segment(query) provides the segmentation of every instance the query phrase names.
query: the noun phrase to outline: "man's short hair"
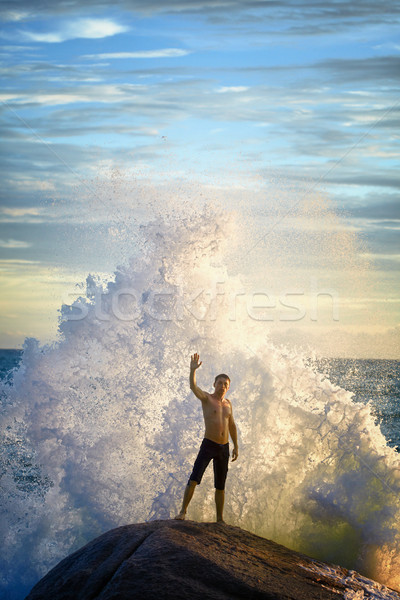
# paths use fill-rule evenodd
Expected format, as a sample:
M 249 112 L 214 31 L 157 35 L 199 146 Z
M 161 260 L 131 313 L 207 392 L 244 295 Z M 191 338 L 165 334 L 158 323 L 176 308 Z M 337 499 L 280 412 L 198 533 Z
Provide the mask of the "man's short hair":
M 231 381 L 228 375 L 227 375 L 223 373 L 220 374 L 215 377 L 214 384 L 216 383 L 217 379 L 222 377 L 223 378 L 228 379 L 229 383 L 231 382 Z

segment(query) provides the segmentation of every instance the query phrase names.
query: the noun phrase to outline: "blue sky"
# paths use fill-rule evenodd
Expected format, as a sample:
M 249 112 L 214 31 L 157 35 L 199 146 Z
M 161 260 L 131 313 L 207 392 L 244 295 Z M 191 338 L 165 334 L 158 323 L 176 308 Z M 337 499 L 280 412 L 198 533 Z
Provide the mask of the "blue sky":
M 1 63 L 2 196 L 0 210 L 0 258 L 3 305 L 0 323 L 0 347 L 17 347 L 30 334 L 44 341 L 54 338 L 58 311 L 65 291 L 91 271 L 113 272 L 115 256 L 101 253 L 93 240 L 99 232 L 88 226 L 88 211 L 94 212 L 84 199 L 94 193 L 104 209 L 107 193 L 101 185 L 116 168 L 124 181 L 124 173 L 163 173 L 163 178 L 203 179 L 205 173 L 227 187 L 244 172 L 244 180 L 275 176 L 289 186 L 314 181 L 337 210 L 346 210 L 346 227 L 361 235 L 374 270 L 374 292 L 368 302 L 378 317 L 373 323 L 356 308 L 347 318 L 348 332 L 356 346 L 364 334 L 364 345 L 372 344 L 375 335 L 388 342 L 391 357 L 399 350 L 399 170 L 398 166 L 400 42 L 398 2 L 242 1 L 166 1 L 68 2 L 2 2 Z

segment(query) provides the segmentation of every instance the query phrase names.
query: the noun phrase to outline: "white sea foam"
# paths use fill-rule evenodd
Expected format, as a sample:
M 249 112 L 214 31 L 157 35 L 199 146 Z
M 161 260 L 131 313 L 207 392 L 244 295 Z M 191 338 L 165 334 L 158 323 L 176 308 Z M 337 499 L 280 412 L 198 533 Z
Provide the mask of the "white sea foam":
M 141 253 L 116 271 L 115 278 L 104 287 L 88 276 L 87 293 L 70 308 L 64 306 L 60 329 L 63 338 L 56 345 L 42 348 L 33 340 L 26 340 L 22 365 L 7 396 L 3 417 L 7 440 L 7 474 L 2 478 L 3 504 L 1 528 L 2 539 L 3 583 L 11 591 L 17 579 L 31 585 L 61 558 L 106 529 L 126 523 L 173 516 L 177 509 L 203 433 L 201 406 L 188 389 L 188 366 L 191 352 L 198 351 L 204 364 L 198 372 L 199 385 L 209 390 L 216 372 L 228 372 L 232 380 L 230 394 L 239 431 L 240 459 L 230 465 L 225 516 L 226 521 L 316 557 L 345 565 L 390 586 L 400 586 L 400 549 L 399 522 L 400 474 L 398 454 L 387 445 L 367 406 L 353 403 L 350 394 L 304 364 L 304 356 L 294 349 L 277 348 L 268 340 L 268 324 L 249 319 L 245 311 L 233 308 L 235 296 L 244 286 L 241 276 L 229 273 L 224 259 L 238 235 L 238 217 L 206 208 L 192 217 L 159 218 L 141 227 Z M 212 473 L 207 472 L 190 506 L 189 519 L 214 520 Z
M 299 563 L 302 568 L 324 578 L 323 586 L 333 591 L 338 592 L 337 585 L 339 583 L 340 587 L 345 586 L 343 594 L 344 600 L 400 600 L 400 594 L 384 585 L 365 577 L 354 571 L 344 571 L 341 567 L 329 566 L 314 560 L 312 564 L 308 563 L 306 565 Z

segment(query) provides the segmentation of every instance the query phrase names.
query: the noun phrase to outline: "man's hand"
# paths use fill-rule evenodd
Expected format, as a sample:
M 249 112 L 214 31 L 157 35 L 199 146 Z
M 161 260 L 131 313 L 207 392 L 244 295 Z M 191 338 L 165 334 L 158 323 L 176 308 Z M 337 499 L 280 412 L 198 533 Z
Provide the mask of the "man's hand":
M 236 447 L 234 447 L 232 451 L 232 461 L 230 462 L 235 462 L 233 461 L 237 460 L 239 452 L 238 454 L 238 448 Z
M 191 362 L 190 367 L 191 371 L 194 371 L 201 366 L 202 362 L 199 362 L 199 354 L 195 353 L 195 354 L 191 356 Z

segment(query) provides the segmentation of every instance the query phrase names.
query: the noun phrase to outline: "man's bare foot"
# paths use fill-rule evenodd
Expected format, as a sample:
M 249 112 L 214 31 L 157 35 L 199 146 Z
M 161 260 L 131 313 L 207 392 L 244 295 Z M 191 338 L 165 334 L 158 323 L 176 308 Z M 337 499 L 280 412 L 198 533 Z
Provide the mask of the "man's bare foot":
M 186 514 L 187 513 L 181 512 L 173 518 L 175 519 L 173 520 L 185 520 Z
M 219 520 L 218 518 L 216 522 L 219 523 L 225 524 L 225 522 L 221 517 Z

